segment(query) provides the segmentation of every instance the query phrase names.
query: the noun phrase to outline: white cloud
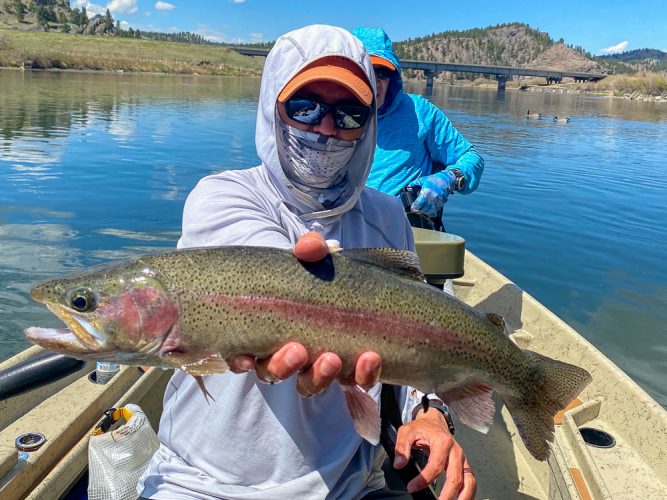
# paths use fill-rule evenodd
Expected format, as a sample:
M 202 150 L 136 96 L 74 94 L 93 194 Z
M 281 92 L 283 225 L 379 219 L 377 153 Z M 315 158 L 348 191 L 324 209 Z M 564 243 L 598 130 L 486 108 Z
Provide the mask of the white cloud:
M 120 21 L 120 23 L 121 29 L 126 30 L 130 27 L 130 24 L 126 21 L 122 20 L 124 21 Z
M 157 1 L 155 4 L 155 8 L 158 10 L 165 10 L 170 11 L 168 10 L 172 10 L 176 7 L 172 4 L 167 2 L 161 1 Z
M 253 41 L 259 41 L 263 40 L 263 35 L 262 33 L 252 32 L 254 33 L 250 33 L 250 36 Z
M 112 0 L 107 4 L 107 8 L 113 13 L 122 13 L 133 14 L 138 11 L 137 0 Z
M 232 3 L 236 4 L 240 4 L 245 3 L 246 0 L 231 0 L 232 2 Z
M 86 0 L 74 0 L 72 3 L 72 8 L 81 8 L 85 7 L 87 13 L 91 18 L 93 14 L 94 15 L 98 14 L 102 15 L 106 13 L 106 8 L 102 6 L 92 3 Z
M 629 43 L 628 41 L 624 41 L 614 45 L 610 46 L 599 50 L 605 54 L 611 54 L 623 52 L 625 51 Z

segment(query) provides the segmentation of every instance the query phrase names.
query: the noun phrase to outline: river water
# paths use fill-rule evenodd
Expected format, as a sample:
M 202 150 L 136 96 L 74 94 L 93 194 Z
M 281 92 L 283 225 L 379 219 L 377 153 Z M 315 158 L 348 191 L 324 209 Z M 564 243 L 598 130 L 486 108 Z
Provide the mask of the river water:
M 580 95 L 511 91 L 499 97 L 494 90 L 435 85 L 432 99 L 485 157 L 486 167 L 480 188 L 470 196 L 454 195 L 446 205 L 446 229 L 465 237 L 468 248 L 525 289 L 596 345 L 663 405 L 667 406 L 667 213 L 667 104 L 643 103 Z M 174 246 L 179 236 L 182 206 L 189 191 L 202 176 L 225 169 L 245 168 L 259 163 L 253 143 L 259 79 L 0 71 L 0 361 L 28 347 L 21 330 L 30 325 L 60 326 L 60 322 L 43 307 L 30 301 L 29 288 L 35 281 L 108 260 Z M 526 109 L 546 115 L 542 120 L 526 120 Z M 553 115 L 571 117 L 569 124 L 553 123 Z M 409 91 L 421 92 L 424 87 L 407 85 Z

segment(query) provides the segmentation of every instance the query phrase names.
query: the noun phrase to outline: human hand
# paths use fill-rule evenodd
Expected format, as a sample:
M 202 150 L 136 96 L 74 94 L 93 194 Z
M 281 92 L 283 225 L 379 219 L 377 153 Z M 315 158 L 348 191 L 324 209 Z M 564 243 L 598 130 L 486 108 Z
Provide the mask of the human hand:
M 455 191 L 455 187 L 456 175 L 450 171 L 446 170 L 432 175 L 421 177 L 409 185 L 414 186 L 422 186 L 419 194 L 411 206 L 411 212 L 423 213 L 431 217 L 436 217 L 446 202 L 449 195 Z
M 450 433 L 442 413 L 435 409 L 431 409 L 426 412 L 420 411 L 414 420 L 401 426 L 398 431 L 395 452 L 394 468 L 399 469 L 406 465 L 412 448 L 418 448 L 424 450 L 428 456 L 428 461 L 421 473 L 407 484 L 407 491 L 411 493 L 425 488 L 435 480 L 442 472 L 446 472 L 446 480 L 438 500 L 452 499 L 467 500 L 475 498 L 476 488 L 476 481 L 465 456 L 463 450 Z
M 266 358 L 258 360 L 249 355 L 240 355 L 227 361 L 232 372 L 239 373 L 255 370 L 258 378 L 264 382 L 275 383 L 290 377 L 295 373 L 299 373 L 296 386 L 299 393 L 306 397 L 322 393 L 340 374 L 343 364 L 339 356 L 330 352 L 322 353 L 309 365 L 310 357 L 305 347 L 298 342 L 291 342 Z M 354 372 L 342 379 L 341 383 L 356 384 L 368 389 L 378 382 L 381 368 L 381 358 L 377 353 L 368 351 L 362 354 L 358 358 Z M 325 258 L 330 250 L 324 238 L 317 232 L 308 232 L 301 236 L 295 245 L 293 251 L 296 257 L 307 262 L 315 262 Z
M 258 379 L 268 383 L 276 383 L 286 379 L 298 372 L 296 387 L 298 392 L 306 398 L 323 392 L 340 374 L 343 364 L 339 356 L 334 353 L 327 352 L 320 355 L 309 366 L 309 355 L 306 349 L 302 344 L 295 342 L 290 342 L 268 357 L 261 359 L 257 359 L 248 355 L 240 355 L 228 360 L 231 372 L 238 373 L 255 370 Z M 381 369 L 381 359 L 378 353 L 369 351 L 361 354 L 358 359 L 353 373 L 341 379 L 341 383 L 360 385 L 367 390 L 378 382 Z

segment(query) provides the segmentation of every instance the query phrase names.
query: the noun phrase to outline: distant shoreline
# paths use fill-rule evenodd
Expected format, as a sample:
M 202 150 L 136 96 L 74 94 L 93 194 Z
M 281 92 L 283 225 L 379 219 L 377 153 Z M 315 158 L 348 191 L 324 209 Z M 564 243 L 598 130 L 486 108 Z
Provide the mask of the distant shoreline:
M 53 32 L 35 32 L 0 29 L 0 68 L 6 69 L 115 74 L 187 75 L 198 76 L 237 76 L 260 77 L 265 58 L 244 56 L 226 47 L 150 40 L 98 36 L 94 37 Z M 667 102 L 667 73 L 640 72 L 633 75 L 612 75 L 598 82 L 590 83 L 571 83 L 545 86 L 528 83 L 528 91 L 537 92 L 579 93 L 650 102 Z M 458 86 L 496 86 L 494 81 L 478 79 L 474 81 L 439 82 L 435 83 Z M 507 89 L 514 89 L 526 84 L 526 80 L 514 80 L 507 83 Z M 422 79 L 405 79 L 412 83 L 423 83 Z
M 583 94 L 594 96 L 644 102 L 663 103 L 667 104 L 667 93 L 660 95 L 649 95 L 638 92 L 630 92 L 618 94 L 611 90 L 604 89 L 594 90 L 585 89 L 569 86 L 579 84 L 530 85 L 524 90 L 520 89 L 519 84 L 510 82 L 507 87 L 507 91 L 520 91 L 544 93 Z M 251 78 L 260 78 L 262 73 L 252 74 L 206 74 L 182 72 L 166 72 L 132 71 L 105 69 L 78 69 L 48 68 L 22 68 L 14 66 L 0 66 L 0 70 L 63 73 L 96 74 L 137 76 L 146 75 L 155 76 L 197 78 L 208 77 L 236 77 L 241 76 Z M 474 87 L 496 89 L 496 82 L 481 83 L 473 81 L 467 82 L 463 80 L 458 83 L 446 83 L 436 82 L 437 85 L 443 85 L 455 87 Z M 423 80 L 413 79 L 404 79 L 405 82 L 415 84 L 424 84 Z
M 144 76 L 142 75 L 154 76 L 196 78 L 209 77 L 217 78 L 234 77 L 239 77 L 239 76 L 251 78 L 255 77 L 258 78 L 262 75 L 246 74 L 241 75 L 233 74 L 210 74 L 165 72 L 131 71 L 107 69 L 87 69 L 39 68 L 27 68 L 0 66 L 0 71 L 33 72 L 39 73 L 43 72 L 52 73 L 92 74 L 116 75 L 121 76 Z

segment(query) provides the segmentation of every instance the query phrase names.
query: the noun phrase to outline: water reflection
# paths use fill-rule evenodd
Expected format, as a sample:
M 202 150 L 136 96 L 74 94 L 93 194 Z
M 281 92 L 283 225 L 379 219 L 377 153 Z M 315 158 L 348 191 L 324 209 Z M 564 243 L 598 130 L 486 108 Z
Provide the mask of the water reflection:
M 445 104 L 444 108 L 464 109 L 468 112 L 485 115 L 500 113 L 507 113 L 525 119 L 526 109 L 544 114 L 543 119 L 532 122 L 541 124 L 552 123 L 553 116 L 569 117 L 574 121 L 582 117 L 612 118 L 635 121 L 660 122 L 667 122 L 667 103 L 636 102 L 618 98 L 596 96 L 589 93 L 575 94 L 544 92 L 524 92 L 512 90 L 508 91 L 500 99 L 495 89 L 487 88 L 481 89 L 435 84 L 433 90 L 433 95 L 429 98 L 438 105 Z M 425 85 L 413 84 L 405 84 L 407 92 L 423 93 Z M 452 105 L 455 101 L 460 104 Z
M 194 104 L 218 103 L 222 100 L 229 100 L 256 103 L 260 83 L 258 79 L 223 78 L 153 75 L 132 75 L 3 71 L 0 75 L 2 90 L 0 97 L 0 137 L 5 139 L 4 144 L 17 137 L 40 137 L 50 139 L 57 137 L 66 137 L 73 128 L 86 128 L 99 121 L 108 122 L 108 132 L 118 136 L 128 135 L 135 122 L 131 113 L 138 107 L 148 104 L 163 106 L 177 105 L 182 109 Z

